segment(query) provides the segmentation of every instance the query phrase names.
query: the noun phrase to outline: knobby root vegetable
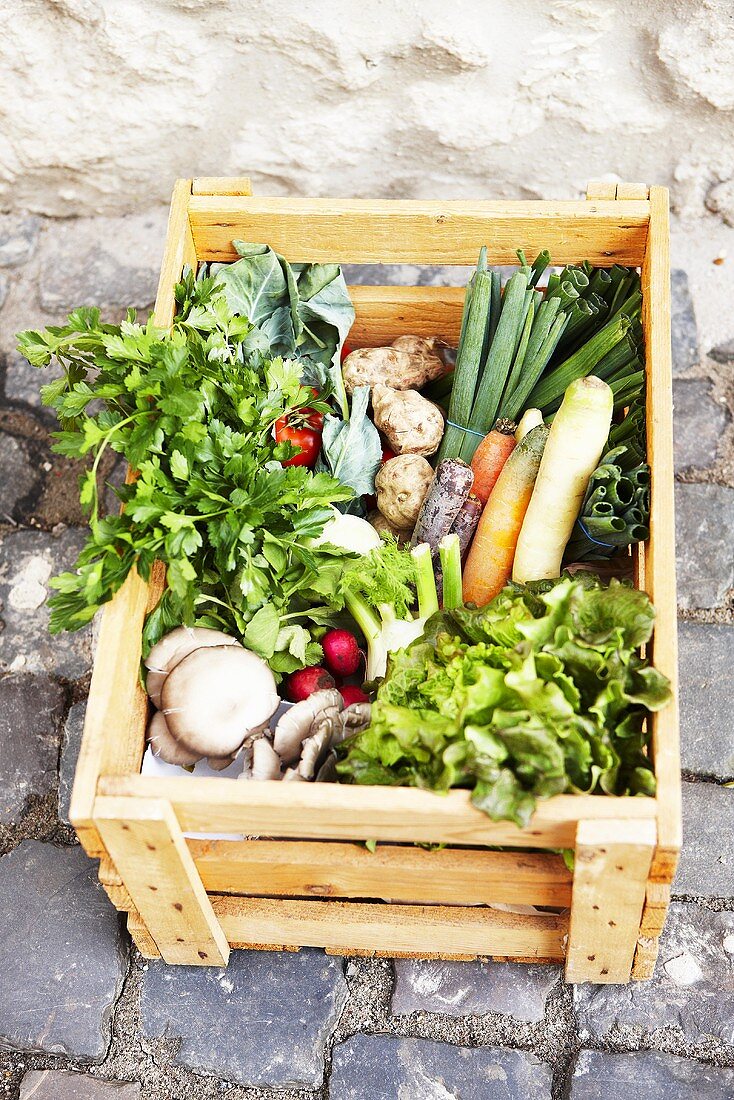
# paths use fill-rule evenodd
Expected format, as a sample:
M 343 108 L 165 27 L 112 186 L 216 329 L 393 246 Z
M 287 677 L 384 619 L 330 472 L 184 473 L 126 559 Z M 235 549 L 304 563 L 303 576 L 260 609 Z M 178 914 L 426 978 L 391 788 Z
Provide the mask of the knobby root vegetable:
M 501 590 L 511 575 L 517 542 L 536 479 L 549 429 L 541 425 L 532 430 L 515 449 L 505 464 L 483 511 L 463 569 L 463 597 L 465 602 L 483 606 Z
M 441 346 L 437 340 L 412 336 L 401 336 L 393 343 L 392 347 L 364 348 L 352 352 L 345 358 L 342 369 L 346 389 L 350 394 L 360 385 L 372 386 L 381 383 L 397 390 L 418 389 L 446 373 L 447 368 L 435 349 Z
M 447 459 L 438 464 L 433 481 L 421 508 L 412 537 L 413 546 L 427 542 L 435 555 L 438 551 L 438 545 L 442 537 L 449 533 L 473 486 L 474 475 L 470 467 L 460 459 Z
M 412 526 L 405 528 L 397 527 L 377 509 L 369 514 L 368 520 L 378 533 L 382 534 L 385 533 L 393 536 L 400 547 L 410 541 L 413 527 Z
M 147 670 L 146 681 L 146 689 L 154 706 L 160 708 L 160 695 L 165 680 L 172 669 L 184 658 L 197 649 L 204 647 L 233 645 L 240 646 L 238 640 L 220 631 L 207 628 L 181 626 L 172 630 L 152 647 L 144 663 Z
M 161 692 L 161 710 L 171 735 L 181 746 L 200 757 L 206 756 L 212 760 L 221 760 L 237 752 L 245 741 L 263 728 L 279 705 L 274 677 L 266 663 L 257 655 L 239 646 L 200 647 L 180 661 L 171 671 L 166 679 Z
M 520 582 L 559 577 L 563 554 L 582 504 L 588 483 L 606 445 L 613 411 L 614 398 L 611 388 L 603 381 L 591 375 L 571 382 L 566 391 L 560 408 L 554 418 L 538 473 L 537 479 L 518 540 L 513 570 L 513 580 Z
M 404 454 L 391 459 L 384 463 L 376 475 L 375 482 L 378 509 L 395 528 L 412 531 L 416 522 L 425 498 L 434 477 L 434 471 L 426 458 L 416 454 Z
M 543 416 L 540 410 L 536 408 L 529 408 L 524 413 L 515 431 L 515 438 L 517 444 L 534 428 L 543 424 Z
M 516 446 L 514 435 L 515 425 L 508 421 L 498 421 L 494 428 L 489 432 L 479 444 L 471 460 L 471 468 L 474 474 L 473 491 L 484 505 L 487 501 L 506 461 Z
M 431 455 L 439 448 L 444 431 L 444 420 L 440 409 L 415 390 L 397 390 L 379 383 L 372 387 L 372 400 L 374 423 L 384 435 L 397 455 L 406 454 Z

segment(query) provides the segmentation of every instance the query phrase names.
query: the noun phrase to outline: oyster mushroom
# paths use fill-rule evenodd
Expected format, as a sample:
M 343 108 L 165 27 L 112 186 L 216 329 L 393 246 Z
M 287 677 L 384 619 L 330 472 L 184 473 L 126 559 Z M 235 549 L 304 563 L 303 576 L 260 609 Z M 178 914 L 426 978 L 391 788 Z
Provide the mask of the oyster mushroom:
M 314 693 L 288 710 L 278 721 L 274 734 L 273 747 L 283 762 L 288 765 L 299 759 L 303 742 L 313 733 L 312 726 L 315 722 L 319 722 L 326 716 L 339 714 L 344 702 L 336 689 L 326 689 Z
M 257 780 L 281 780 L 281 760 L 267 736 L 263 735 L 254 741 L 252 745 L 253 756 L 252 761 L 251 778 Z
M 168 727 L 165 717 L 160 711 L 156 711 L 151 720 L 148 730 L 148 737 L 153 755 L 170 764 L 174 764 L 184 767 L 190 767 L 200 759 L 200 755 L 188 749 L 172 736 Z
M 238 645 L 207 646 L 196 649 L 177 663 L 167 676 L 161 692 L 161 710 L 168 736 L 161 739 L 162 725 L 156 714 L 152 722 L 158 732 L 159 757 L 170 763 L 177 763 L 182 750 L 188 754 L 189 763 L 206 756 L 213 767 L 222 768 L 227 766 L 244 743 L 264 728 L 280 702 L 272 672 L 260 657 Z
M 238 640 L 223 632 L 207 628 L 180 626 L 169 632 L 152 647 L 144 663 L 147 670 L 146 681 L 146 690 L 154 705 L 159 708 L 162 687 L 170 671 L 183 659 L 195 650 L 203 647 L 231 645 L 240 646 Z

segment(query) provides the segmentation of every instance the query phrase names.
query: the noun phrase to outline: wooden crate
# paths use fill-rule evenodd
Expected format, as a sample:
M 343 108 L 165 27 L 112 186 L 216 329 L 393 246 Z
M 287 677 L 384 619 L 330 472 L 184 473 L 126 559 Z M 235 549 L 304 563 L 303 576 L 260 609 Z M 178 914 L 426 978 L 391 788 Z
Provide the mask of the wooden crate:
M 133 573 L 103 614 L 71 810 L 72 820 L 85 850 L 100 861 L 100 878 L 115 906 L 128 913 L 128 927 L 142 954 L 175 963 L 225 965 L 231 947 L 325 948 L 327 952 L 394 956 L 564 961 L 567 980 L 618 983 L 651 976 L 681 841 L 677 710 L 674 702 L 651 718 L 657 798 L 559 796 L 541 803 L 527 828 L 492 821 L 472 806 L 464 790 L 442 796 L 414 789 L 223 781 L 206 778 L 142 778 L 147 702 L 138 680 L 143 617 L 160 597 L 163 575 L 159 568 L 148 585 Z M 267 242 L 293 261 L 473 264 L 481 244 L 489 245 L 489 263 L 513 263 L 518 246 L 530 255 L 547 246 L 556 264 L 579 260 L 642 267 L 648 390 L 648 443 L 652 474 L 651 538 L 636 556 L 636 576 L 658 608 L 653 664 L 676 683 L 676 643 L 668 232 L 668 196 L 665 188 L 606 184 L 590 185 L 586 202 L 386 201 L 251 198 L 248 180 L 207 178 L 175 184 L 155 313 L 159 325 L 170 325 L 174 311 L 173 288 L 185 264 L 234 258 L 232 238 Z M 357 316 L 352 339 L 358 345 L 385 343 L 403 332 L 457 339 L 464 290 L 438 287 L 352 287 Z M 187 840 L 186 833 L 235 834 L 273 839 Z M 487 904 L 543 906 L 540 912 L 520 916 Z M 575 849 L 575 870 L 571 875 L 554 849 Z M 412 842 L 443 843 L 443 850 L 425 851 Z M 381 842 L 373 855 L 363 846 L 366 838 Z

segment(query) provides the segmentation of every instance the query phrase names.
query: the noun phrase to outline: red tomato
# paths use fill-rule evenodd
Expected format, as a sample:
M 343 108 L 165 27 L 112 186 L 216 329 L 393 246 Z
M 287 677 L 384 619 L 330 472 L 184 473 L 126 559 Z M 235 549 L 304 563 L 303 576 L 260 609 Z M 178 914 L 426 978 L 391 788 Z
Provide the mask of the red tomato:
M 299 452 L 281 462 L 283 466 L 306 466 L 311 468 L 314 466 L 320 450 L 323 424 L 323 413 L 308 408 L 295 411 L 278 419 L 275 424 L 275 438 L 277 442 L 289 441 Z

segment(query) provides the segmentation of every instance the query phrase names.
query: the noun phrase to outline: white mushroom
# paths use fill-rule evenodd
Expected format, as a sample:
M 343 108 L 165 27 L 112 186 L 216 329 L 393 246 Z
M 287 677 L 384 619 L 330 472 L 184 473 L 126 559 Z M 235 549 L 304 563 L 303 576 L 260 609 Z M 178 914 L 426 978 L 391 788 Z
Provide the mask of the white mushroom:
M 288 710 L 279 720 L 274 733 L 273 748 L 285 764 L 291 764 L 299 758 L 303 741 L 312 733 L 312 725 L 318 717 L 319 721 L 326 713 L 338 714 L 344 704 L 339 692 L 334 689 L 326 689 L 314 693 Z
M 298 774 L 305 779 L 313 779 L 328 753 L 331 742 L 332 730 L 332 723 L 327 720 L 320 727 L 318 731 L 303 742 L 301 750 L 301 757 L 297 769 Z
M 187 767 L 196 763 L 200 758 L 200 754 L 189 750 L 172 736 L 164 716 L 160 711 L 156 711 L 151 720 L 148 730 L 148 737 L 153 754 L 167 763 Z
M 217 759 L 225 758 L 237 752 L 248 738 L 262 729 L 280 703 L 272 671 L 260 657 L 237 644 L 198 648 L 177 663 L 169 673 L 164 683 L 161 695 L 161 709 L 172 737 L 192 753 Z
M 266 736 L 262 736 L 254 741 L 252 747 L 253 752 L 252 769 L 250 777 L 255 780 L 279 780 L 281 776 L 281 760 Z
M 154 705 L 160 709 L 162 687 L 169 673 L 180 661 L 199 648 L 213 646 L 240 646 L 238 640 L 220 631 L 197 627 L 180 626 L 169 632 L 152 647 L 144 663 L 147 670 L 146 689 Z

